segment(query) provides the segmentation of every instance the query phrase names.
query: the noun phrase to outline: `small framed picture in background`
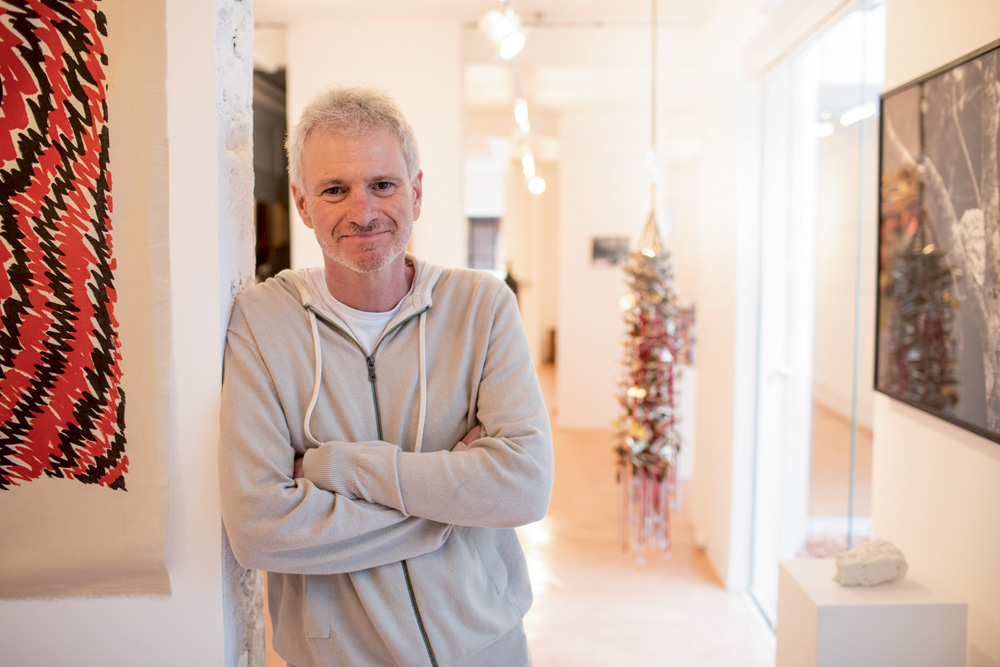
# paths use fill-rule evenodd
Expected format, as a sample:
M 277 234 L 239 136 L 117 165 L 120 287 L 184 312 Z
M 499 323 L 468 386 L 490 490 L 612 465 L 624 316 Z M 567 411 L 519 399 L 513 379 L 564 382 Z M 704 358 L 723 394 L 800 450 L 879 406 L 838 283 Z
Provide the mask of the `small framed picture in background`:
M 609 236 L 605 237 L 593 237 L 592 242 L 592 263 L 596 265 L 615 266 L 620 264 L 629 256 L 629 238 L 626 236 Z

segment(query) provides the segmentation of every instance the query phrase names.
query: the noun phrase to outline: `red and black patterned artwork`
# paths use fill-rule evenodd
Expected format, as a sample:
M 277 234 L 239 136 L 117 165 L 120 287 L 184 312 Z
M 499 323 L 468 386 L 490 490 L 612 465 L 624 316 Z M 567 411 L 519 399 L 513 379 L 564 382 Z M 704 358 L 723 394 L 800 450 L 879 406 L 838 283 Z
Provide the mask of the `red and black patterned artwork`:
M 114 309 L 116 300 L 110 217 L 112 207 L 105 69 L 108 63 L 101 40 L 108 35 L 105 18 L 95 1 L 0 0 L 0 264 L 0 482 L 0 490 L 8 490 L 46 475 L 124 491 L 128 460 L 125 452 L 124 421 L 125 400 L 121 385 L 121 356 Z

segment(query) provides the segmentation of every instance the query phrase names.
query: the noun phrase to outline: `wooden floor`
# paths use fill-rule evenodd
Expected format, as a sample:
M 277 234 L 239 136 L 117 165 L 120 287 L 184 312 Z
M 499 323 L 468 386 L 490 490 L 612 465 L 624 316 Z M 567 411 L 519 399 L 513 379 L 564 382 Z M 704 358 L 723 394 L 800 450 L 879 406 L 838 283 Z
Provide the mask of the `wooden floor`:
M 641 567 L 623 558 L 618 539 L 617 498 L 613 431 L 554 429 L 556 476 L 550 511 L 544 520 L 520 531 L 531 570 L 536 602 L 524 621 L 536 667 L 648 665 L 686 667 L 760 667 L 774 665 L 773 639 L 757 620 L 744 597 L 728 593 L 714 575 L 703 553 L 694 545 L 693 530 L 684 503 L 673 525 L 674 548 L 670 560 L 654 559 Z M 551 397 L 551 368 L 540 373 L 544 391 Z
M 556 479 L 548 517 L 519 531 L 531 571 L 535 602 L 524 622 L 536 667 L 614 667 L 634 665 L 676 667 L 762 667 L 774 665 L 773 640 L 743 597 L 728 593 L 713 574 L 704 555 L 694 545 L 693 532 L 684 507 L 674 521 L 674 549 L 670 560 L 657 559 L 641 567 L 623 558 L 617 536 L 617 501 L 613 431 L 554 429 Z M 540 371 L 544 391 L 551 397 L 551 368 Z M 268 667 L 284 665 L 268 646 Z

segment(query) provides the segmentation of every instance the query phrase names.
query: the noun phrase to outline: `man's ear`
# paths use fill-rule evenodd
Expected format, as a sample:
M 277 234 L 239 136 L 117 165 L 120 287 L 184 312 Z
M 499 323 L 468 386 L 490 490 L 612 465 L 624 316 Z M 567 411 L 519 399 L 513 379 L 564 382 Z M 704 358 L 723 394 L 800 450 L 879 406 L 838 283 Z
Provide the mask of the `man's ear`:
M 291 187 L 292 196 L 296 207 L 302 220 L 307 227 L 311 229 L 313 228 L 313 224 L 309 215 L 308 210 L 305 204 L 305 194 L 293 183 Z
M 413 193 L 413 220 L 416 220 L 420 215 L 422 200 L 422 169 L 412 181 L 411 186 Z

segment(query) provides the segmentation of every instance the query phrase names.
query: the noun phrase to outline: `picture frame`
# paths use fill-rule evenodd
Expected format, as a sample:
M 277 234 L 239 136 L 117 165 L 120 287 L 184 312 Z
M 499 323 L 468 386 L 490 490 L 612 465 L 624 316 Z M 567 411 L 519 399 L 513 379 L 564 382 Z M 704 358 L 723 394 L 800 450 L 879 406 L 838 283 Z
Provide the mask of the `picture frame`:
M 601 236 L 603 237 L 592 237 L 592 255 L 591 260 L 593 264 L 607 266 L 617 266 L 626 260 L 630 252 L 630 246 L 629 237 L 625 236 Z
M 880 99 L 878 270 L 874 389 L 1000 444 L 1000 239 L 1000 96 L 995 92 L 1000 83 L 1000 44 L 1000 39 L 932 72 L 884 93 Z

